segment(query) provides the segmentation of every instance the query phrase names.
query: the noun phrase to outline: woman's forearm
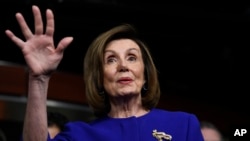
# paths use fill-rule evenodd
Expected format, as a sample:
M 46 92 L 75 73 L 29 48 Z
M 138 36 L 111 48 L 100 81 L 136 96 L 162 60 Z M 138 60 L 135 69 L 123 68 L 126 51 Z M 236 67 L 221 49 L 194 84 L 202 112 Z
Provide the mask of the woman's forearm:
M 25 115 L 23 133 L 23 137 L 24 141 L 46 141 L 48 136 L 47 125 L 47 107 L 46 103 L 47 99 L 47 94 L 49 82 L 50 77 L 45 75 L 39 76 L 35 76 L 35 77 L 30 75 L 29 78 L 28 93 L 28 97 L 26 111 Z

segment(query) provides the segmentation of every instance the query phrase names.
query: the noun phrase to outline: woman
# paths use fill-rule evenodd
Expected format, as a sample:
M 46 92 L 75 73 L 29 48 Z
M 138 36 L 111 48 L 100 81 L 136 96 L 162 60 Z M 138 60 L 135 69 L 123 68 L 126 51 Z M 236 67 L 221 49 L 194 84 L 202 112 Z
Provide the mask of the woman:
M 80 121 L 70 122 L 65 125 L 64 131 L 58 134 L 53 140 L 67 141 L 79 141 L 83 140 L 92 141 L 106 140 L 111 141 L 123 140 L 130 141 L 153 141 L 157 140 L 161 141 L 165 140 L 186 141 L 203 141 L 198 120 L 195 115 L 182 112 L 171 112 L 155 108 L 160 97 L 160 90 L 157 75 L 157 71 L 150 54 L 145 44 L 137 38 L 133 27 L 125 24 L 113 28 L 97 37 L 90 46 L 86 54 L 84 62 L 84 76 L 86 93 L 90 106 L 99 118 L 91 123 L 85 123 Z M 29 88 L 26 114 L 24 123 L 23 140 L 52 140 L 48 135 L 47 128 L 47 120 L 46 103 L 49 80 L 53 71 L 55 71 L 63 56 L 64 49 L 72 42 L 73 37 L 66 37 L 60 41 L 57 47 L 54 47 L 53 37 L 54 29 L 54 21 L 52 11 L 48 9 L 46 12 L 47 24 L 46 29 L 43 35 L 43 24 L 40 11 L 36 5 L 32 7 L 35 23 L 35 33 L 33 34 L 27 25 L 22 15 L 17 13 L 16 18 L 27 41 L 23 41 L 14 35 L 10 30 L 6 30 L 7 35 L 22 51 L 30 71 L 29 76 Z
M 221 132 L 212 122 L 206 121 L 200 121 L 200 126 L 203 137 L 205 141 L 223 141 L 224 139 L 224 138 Z

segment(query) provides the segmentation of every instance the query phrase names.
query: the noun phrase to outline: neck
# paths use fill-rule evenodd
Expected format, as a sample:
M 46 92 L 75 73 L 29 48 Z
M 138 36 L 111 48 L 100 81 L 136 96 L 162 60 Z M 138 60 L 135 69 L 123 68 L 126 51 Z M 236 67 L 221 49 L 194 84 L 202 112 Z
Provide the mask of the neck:
M 111 109 L 108 115 L 113 118 L 125 118 L 135 116 L 135 117 L 139 117 L 144 115 L 150 111 L 146 109 L 142 106 L 141 99 L 141 98 L 123 98 L 125 97 L 118 99 L 112 99 L 110 100 L 111 104 Z

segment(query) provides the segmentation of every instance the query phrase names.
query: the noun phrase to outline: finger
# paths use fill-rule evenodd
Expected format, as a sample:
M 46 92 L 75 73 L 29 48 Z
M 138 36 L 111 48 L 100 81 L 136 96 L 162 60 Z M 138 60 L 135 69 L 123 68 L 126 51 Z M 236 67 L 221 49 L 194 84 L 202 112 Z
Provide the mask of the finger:
M 46 34 L 50 36 L 53 36 L 54 32 L 54 17 L 53 13 L 49 8 L 46 12 L 47 23 L 46 30 Z
M 42 33 L 43 35 L 43 23 L 41 14 L 40 10 L 37 6 L 33 5 L 35 6 L 32 6 L 32 9 L 34 17 L 35 30 L 35 34 L 41 35 Z
M 73 37 L 66 37 L 62 39 L 59 43 L 56 49 L 57 52 L 63 52 L 66 48 L 66 46 L 67 48 L 69 44 L 73 41 Z
M 6 30 L 5 32 L 8 37 L 21 49 L 24 47 L 24 41 L 20 40 L 22 39 L 16 37 L 13 33 L 14 32 L 9 31 L 11 30 Z
M 27 24 L 24 18 L 21 13 L 17 13 L 16 16 L 16 18 L 23 34 L 26 40 L 27 39 L 28 39 L 32 37 L 33 35 L 33 34 Z

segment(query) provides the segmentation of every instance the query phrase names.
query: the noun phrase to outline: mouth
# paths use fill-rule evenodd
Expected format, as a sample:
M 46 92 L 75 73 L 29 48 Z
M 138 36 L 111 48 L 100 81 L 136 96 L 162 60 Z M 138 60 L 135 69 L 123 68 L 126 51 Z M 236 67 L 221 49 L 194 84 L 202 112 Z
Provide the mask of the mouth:
M 123 84 L 127 84 L 132 82 L 133 80 L 130 78 L 121 78 L 116 82 Z

